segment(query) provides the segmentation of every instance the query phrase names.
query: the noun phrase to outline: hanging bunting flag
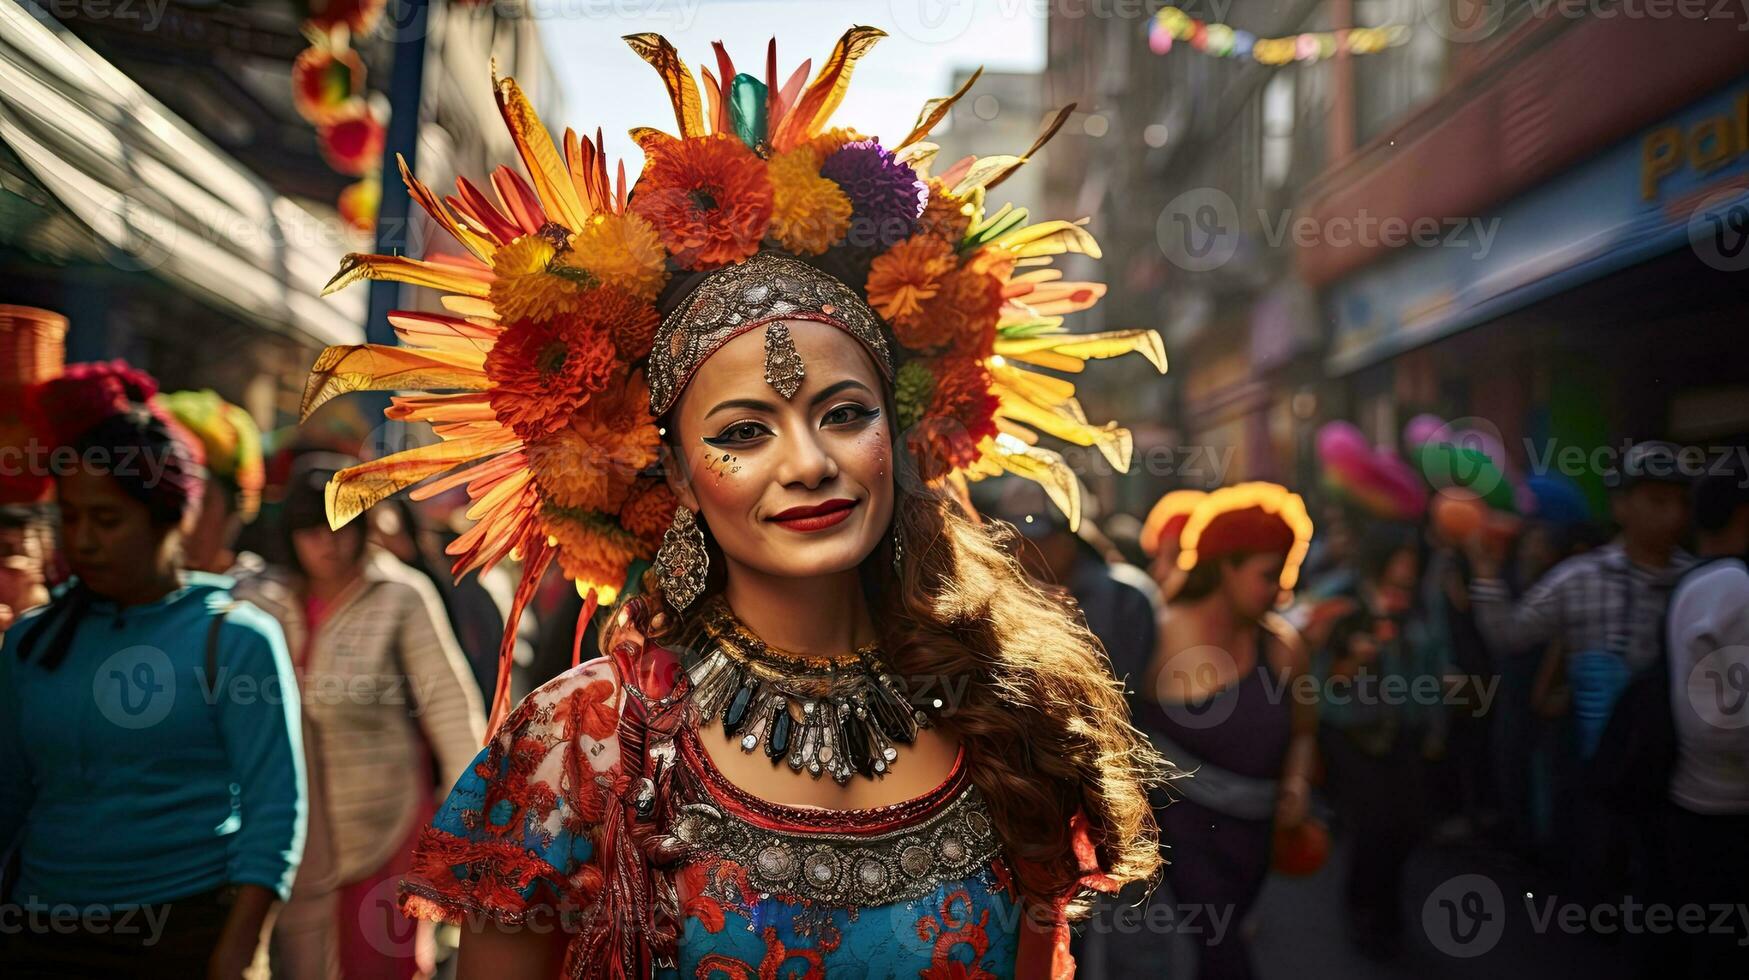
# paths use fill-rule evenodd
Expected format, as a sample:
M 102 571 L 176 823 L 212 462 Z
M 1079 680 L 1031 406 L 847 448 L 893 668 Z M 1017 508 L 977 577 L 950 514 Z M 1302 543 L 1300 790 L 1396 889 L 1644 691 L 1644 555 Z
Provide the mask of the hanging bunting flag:
M 1180 43 L 1187 43 L 1194 51 L 1219 57 L 1248 58 L 1265 65 L 1276 66 L 1298 61 L 1308 63 L 1327 59 L 1342 51 L 1355 55 L 1372 54 L 1407 42 L 1411 29 L 1404 24 L 1321 32 L 1312 32 L 1275 38 L 1262 38 L 1220 23 L 1208 23 L 1191 17 L 1177 7 L 1164 7 L 1149 22 L 1148 33 L 1150 49 L 1163 56 Z

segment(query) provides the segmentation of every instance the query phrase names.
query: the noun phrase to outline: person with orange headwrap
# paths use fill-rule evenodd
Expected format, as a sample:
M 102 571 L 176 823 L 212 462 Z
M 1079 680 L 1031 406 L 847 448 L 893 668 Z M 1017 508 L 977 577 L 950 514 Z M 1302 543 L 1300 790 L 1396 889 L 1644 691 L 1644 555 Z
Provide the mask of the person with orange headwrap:
M 1178 567 L 1180 535 L 1197 505 L 1208 496 L 1204 491 L 1191 489 L 1173 490 L 1162 496 L 1151 509 L 1144 522 L 1139 540 L 1141 547 L 1150 560 L 1148 571 L 1161 589 L 1162 599 L 1169 601 L 1182 586 L 1186 573 Z
M 1173 847 L 1165 881 L 1176 904 L 1233 911 L 1228 927 L 1199 933 L 1195 975 L 1205 978 L 1250 977 L 1251 969 L 1241 925 L 1269 870 L 1273 831 L 1300 826 L 1307 816 L 1316 724 L 1316 705 L 1287 697 L 1291 684 L 1305 670 L 1306 652 L 1295 631 L 1273 610 L 1293 587 L 1313 531 L 1301 498 L 1275 483 L 1245 483 L 1193 498 L 1163 499 L 1149 520 L 1160 528 L 1152 543 L 1158 556 L 1174 549 L 1176 586 L 1161 622 L 1161 641 L 1144 681 L 1137 723 L 1175 767 L 1190 774 L 1170 783 L 1176 799 L 1159 813 L 1163 836 Z

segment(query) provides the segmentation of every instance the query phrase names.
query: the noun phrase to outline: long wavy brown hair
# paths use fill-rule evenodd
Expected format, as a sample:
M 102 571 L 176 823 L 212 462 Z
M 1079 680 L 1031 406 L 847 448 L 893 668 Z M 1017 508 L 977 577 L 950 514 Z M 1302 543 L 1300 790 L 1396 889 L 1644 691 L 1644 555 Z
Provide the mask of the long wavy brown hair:
M 890 535 L 862 564 L 862 580 L 884 651 L 897 674 L 914 688 L 925 682 L 946 702 L 933 716 L 965 748 L 969 775 L 984 796 L 1024 900 L 1044 909 L 1068 895 L 1070 916 L 1087 914 L 1091 906 L 1075 893 L 1082 868 L 1074 850 L 1071 821 L 1078 813 L 1085 817 L 1101 870 L 1122 885 L 1157 882 L 1163 862 L 1148 788 L 1169 778 L 1169 768 L 1130 720 L 1129 709 L 1106 654 L 1068 598 L 1040 588 L 1023 572 L 1009 545 L 1015 530 L 1007 524 L 977 521 L 951 495 L 917 483 L 909 453 L 896 452 L 901 468 L 894 520 L 904 557 L 895 573 Z M 682 650 L 695 648 L 703 631 L 694 616 L 664 615 L 654 623 L 651 638 Z M 724 561 L 707 528 L 707 549 L 712 557 L 705 596 L 722 590 Z M 643 579 L 646 592 L 660 590 L 654 569 Z

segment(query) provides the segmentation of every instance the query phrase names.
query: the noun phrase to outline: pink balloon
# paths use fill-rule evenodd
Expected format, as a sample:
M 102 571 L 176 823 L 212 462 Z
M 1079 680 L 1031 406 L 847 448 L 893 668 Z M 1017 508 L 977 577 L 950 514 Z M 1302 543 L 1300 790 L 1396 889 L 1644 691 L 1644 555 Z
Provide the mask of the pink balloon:
M 1402 433 L 1402 440 L 1405 448 L 1412 450 L 1430 441 L 1446 424 L 1444 420 L 1435 415 L 1424 413 L 1414 417 L 1407 422 Z

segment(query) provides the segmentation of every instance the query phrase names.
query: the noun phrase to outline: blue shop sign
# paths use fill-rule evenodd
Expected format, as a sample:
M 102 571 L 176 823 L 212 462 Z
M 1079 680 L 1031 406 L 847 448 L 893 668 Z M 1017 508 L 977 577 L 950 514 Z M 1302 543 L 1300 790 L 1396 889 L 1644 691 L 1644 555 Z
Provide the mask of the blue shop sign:
M 1325 302 L 1334 327 L 1327 367 L 1331 374 L 1346 373 L 1483 322 L 1611 272 L 1679 248 L 1692 248 L 1703 262 L 1723 270 L 1749 270 L 1749 77 L 1745 77 L 1498 208 L 1496 214 L 1442 224 L 1440 233 L 1426 236 L 1330 288 Z

